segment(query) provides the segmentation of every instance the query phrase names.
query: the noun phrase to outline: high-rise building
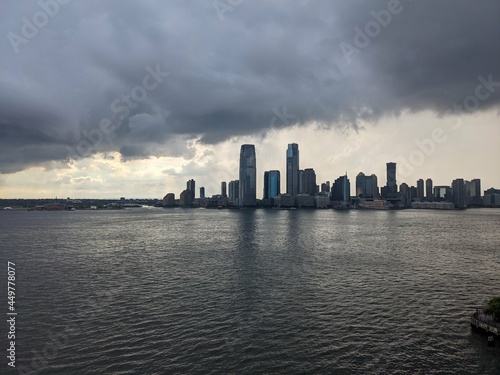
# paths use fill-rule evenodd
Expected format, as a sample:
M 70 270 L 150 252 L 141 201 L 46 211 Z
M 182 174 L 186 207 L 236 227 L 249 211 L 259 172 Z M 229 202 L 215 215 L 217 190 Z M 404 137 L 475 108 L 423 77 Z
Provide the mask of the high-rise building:
M 410 188 L 406 183 L 402 183 L 399 190 L 400 192 L 401 204 L 402 202 L 403 206 L 407 208 L 411 206 L 411 192 Z
M 466 208 L 465 195 L 465 184 L 463 179 L 460 178 L 458 179 L 453 180 L 451 187 L 453 191 L 453 203 L 455 204 L 455 208 L 459 209 Z
M 434 189 L 434 200 L 437 202 L 445 202 L 443 201 L 449 202 L 453 202 L 453 192 L 450 186 L 434 186 L 433 191 Z
M 321 185 L 320 192 L 323 193 L 328 193 L 330 192 L 330 188 L 328 184 L 326 183 L 322 183 Z
M 434 200 L 433 187 L 433 183 L 432 179 L 428 178 L 425 182 L 426 196 L 426 201 L 431 202 L 435 201 Z
M 356 197 L 360 197 L 363 196 L 366 190 L 366 185 L 365 174 L 362 172 L 360 172 L 356 177 L 355 193 Z
M 346 174 L 345 176 L 341 176 L 336 179 L 332 186 L 331 195 L 331 201 L 343 202 L 345 203 L 350 201 L 350 182 Z
M 239 180 L 239 207 L 252 207 L 256 206 L 256 162 L 255 145 L 245 144 L 241 146 L 240 157 Z
M 487 207 L 500 207 L 500 189 L 491 188 L 489 189 L 484 191 L 483 202 L 484 206 Z
M 464 181 L 465 191 L 465 201 L 468 207 L 471 203 L 471 181 L 466 180 Z
M 187 186 L 186 188 L 187 190 L 191 190 L 193 193 L 193 197 L 194 199 L 195 191 L 195 181 L 196 180 L 192 179 L 187 182 Z
M 316 194 L 317 189 L 316 180 L 316 175 L 314 169 L 310 168 L 308 168 L 300 172 L 300 182 L 299 193 L 302 194 L 308 194 L 312 195 Z
M 418 196 L 418 192 L 416 187 L 415 186 L 411 186 L 410 189 L 410 193 L 411 201 L 413 201 L 417 200 Z
M 227 185 L 225 181 L 224 181 L 222 182 L 221 183 L 221 194 L 222 198 L 227 198 Z
M 299 153 L 298 144 L 294 143 L 288 145 L 286 156 L 286 193 L 292 196 L 296 196 L 299 192 Z
M 269 171 L 265 171 L 264 173 L 263 186 L 263 200 L 268 199 L 270 199 L 269 186 Z
M 263 199 L 272 199 L 280 194 L 280 171 L 276 170 L 272 170 L 264 172 L 264 184 Z
M 480 179 L 472 179 L 470 185 L 470 203 L 473 205 L 481 205 L 481 183 Z
M 205 198 L 205 189 L 204 187 L 200 187 L 200 198 L 203 199 Z
M 362 171 L 356 177 L 356 196 L 364 198 L 376 198 L 379 196 L 378 187 L 378 181 L 377 176 L 373 174 L 367 177 Z
M 379 198 L 380 195 L 378 185 L 378 179 L 376 175 L 374 174 L 373 174 L 370 176 L 372 181 L 372 186 L 373 192 L 372 190 L 373 198 Z
M 392 162 L 389 162 L 386 164 L 387 168 L 387 185 L 386 183 L 387 191 L 387 198 L 397 198 L 397 190 L 396 169 L 396 163 Z
M 239 196 L 239 180 L 234 180 L 229 182 L 228 191 L 229 189 L 229 199 L 233 204 L 237 204 L 237 203 Z
M 419 179 L 418 181 L 417 179 L 417 196 L 418 200 L 423 201 L 424 201 L 424 181 L 423 179 Z

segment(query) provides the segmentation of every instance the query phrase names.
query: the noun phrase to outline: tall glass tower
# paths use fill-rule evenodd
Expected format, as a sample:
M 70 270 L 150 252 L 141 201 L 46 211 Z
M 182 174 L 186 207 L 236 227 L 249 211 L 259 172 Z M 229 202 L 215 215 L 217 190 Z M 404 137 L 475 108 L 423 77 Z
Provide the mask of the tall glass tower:
M 241 146 L 240 157 L 239 182 L 239 207 L 249 207 L 256 206 L 256 164 L 255 145 L 246 144 Z
M 418 181 L 417 179 L 417 196 L 419 200 L 420 201 L 424 201 L 424 181 L 423 179 L 419 179 Z
M 195 181 L 196 180 L 192 179 L 188 181 L 187 182 L 186 186 L 187 185 L 186 189 L 189 190 L 191 190 L 193 192 L 193 196 L 194 198 L 195 190 Z
M 272 170 L 264 172 L 264 190 L 263 199 L 272 199 L 276 196 L 280 194 L 280 170 Z
M 435 201 L 434 200 L 433 191 L 433 183 L 432 179 L 428 178 L 425 183 L 426 189 L 426 201 L 431 202 Z
M 288 145 L 286 156 L 286 193 L 290 195 L 295 196 L 299 193 L 299 153 L 298 144 L 294 143 Z
M 386 164 L 387 168 L 387 198 L 396 198 L 397 196 L 397 192 L 396 171 L 396 163 L 392 162 L 390 162 Z
M 346 174 L 345 176 L 341 176 L 337 178 L 332 186 L 332 191 L 331 189 L 332 194 L 331 199 L 333 201 L 344 202 L 346 203 L 350 201 L 350 182 Z

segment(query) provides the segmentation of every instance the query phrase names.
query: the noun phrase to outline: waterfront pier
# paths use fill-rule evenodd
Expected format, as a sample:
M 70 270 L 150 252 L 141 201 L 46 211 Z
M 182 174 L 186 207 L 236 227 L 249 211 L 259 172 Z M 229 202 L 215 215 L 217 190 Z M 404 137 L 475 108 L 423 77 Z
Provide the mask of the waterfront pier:
M 494 346 L 496 341 L 498 341 L 500 336 L 500 322 L 494 321 L 493 315 L 484 313 L 477 310 L 471 317 L 471 324 L 472 328 L 484 333 L 488 336 L 488 345 Z

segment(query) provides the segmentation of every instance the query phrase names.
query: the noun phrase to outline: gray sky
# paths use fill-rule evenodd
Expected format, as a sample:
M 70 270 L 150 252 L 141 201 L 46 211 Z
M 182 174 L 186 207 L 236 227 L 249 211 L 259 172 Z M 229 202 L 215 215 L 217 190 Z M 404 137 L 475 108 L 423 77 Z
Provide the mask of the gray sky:
M 0 197 L 133 197 L 161 197 L 171 191 L 178 194 L 190 178 L 207 187 L 207 194 L 216 194 L 220 180 L 236 179 L 240 144 L 256 143 L 259 190 L 265 169 L 285 169 L 285 151 L 288 143 L 300 143 L 301 168 L 314 167 L 320 181 L 332 181 L 347 170 L 352 182 L 358 172 L 377 173 L 380 182 L 385 181 L 385 162 L 398 162 L 398 183 L 415 184 L 416 179 L 430 177 L 438 184 L 450 184 L 453 178 L 482 178 L 484 189 L 494 186 L 500 189 L 498 112 L 500 99 L 499 1 L 315 1 L 267 1 L 231 0 L 186 2 L 160 1 L 43 1 L 39 2 L 3 2 L 0 27 Z

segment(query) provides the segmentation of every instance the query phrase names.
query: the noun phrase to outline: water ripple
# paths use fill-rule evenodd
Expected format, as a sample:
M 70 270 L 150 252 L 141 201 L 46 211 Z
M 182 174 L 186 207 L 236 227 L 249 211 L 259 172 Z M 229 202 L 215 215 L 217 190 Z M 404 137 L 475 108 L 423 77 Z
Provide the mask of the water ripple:
M 15 261 L 18 266 L 19 286 L 18 304 L 23 323 L 19 330 L 19 364 L 31 366 L 34 350 L 41 354 L 50 342 L 57 351 L 37 369 L 43 374 L 195 374 L 243 373 L 424 374 L 500 374 L 500 348 L 487 348 L 485 338 L 470 331 L 468 320 L 470 312 L 500 291 L 500 235 L 487 229 L 500 227 L 500 212 L 493 210 L 471 210 L 464 212 L 422 212 L 409 210 L 397 212 L 270 211 L 136 210 L 113 212 L 85 212 L 63 213 L 0 212 L 1 261 Z

